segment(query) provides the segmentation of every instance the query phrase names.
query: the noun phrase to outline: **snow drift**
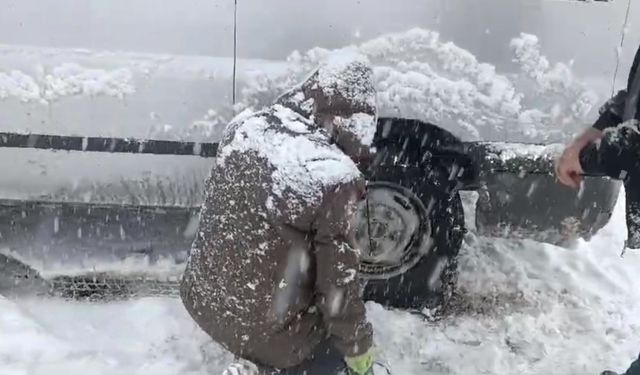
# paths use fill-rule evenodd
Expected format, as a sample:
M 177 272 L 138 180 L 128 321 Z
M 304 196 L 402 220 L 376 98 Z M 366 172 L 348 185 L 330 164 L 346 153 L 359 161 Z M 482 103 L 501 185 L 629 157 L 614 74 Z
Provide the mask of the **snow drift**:
M 598 96 L 572 74 L 570 64 L 549 62 L 541 53 L 537 37 L 524 33 L 511 41 L 515 64 L 519 65 L 520 74 L 499 74 L 493 65 L 480 62 L 470 53 L 450 42 L 443 42 L 437 32 L 420 29 L 414 29 L 404 33 L 386 35 L 345 49 L 354 50 L 370 59 L 374 66 L 380 115 L 419 119 L 434 123 L 452 132 L 464 140 L 494 140 L 516 142 L 545 142 L 562 140 L 587 122 L 598 100 Z M 288 59 L 288 70 L 286 74 L 274 77 L 259 72 L 244 86 L 241 106 L 260 107 L 298 80 L 320 62 L 338 51 L 316 48 L 304 53 L 293 52 Z

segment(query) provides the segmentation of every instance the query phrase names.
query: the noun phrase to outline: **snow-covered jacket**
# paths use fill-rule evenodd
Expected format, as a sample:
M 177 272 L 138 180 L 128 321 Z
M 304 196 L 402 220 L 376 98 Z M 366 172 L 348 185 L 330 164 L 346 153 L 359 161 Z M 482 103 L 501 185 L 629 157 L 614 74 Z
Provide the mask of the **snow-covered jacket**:
M 638 149 L 640 145 L 637 130 L 630 127 L 619 127 L 606 134 L 599 149 L 600 169 L 610 177 L 624 180 L 626 199 L 626 218 L 628 235 L 626 246 L 636 249 L 640 248 L 640 173 L 638 161 Z M 601 108 L 600 116 L 593 126 L 595 129 L 603 130 L 616 127 L 631 120 L 640 121 L 640 75 L 638 71 L 640 64 L 640 47 L 634 59 L 629 75 L 626 89 L 620 91 Z
M 205 202 L 202 208 L 199 229 L 190 254 L 181 287 L 181 296 L 190 315 L 212 338 L 235 354 L 263 365 L 285 368 L 299 364 L 310 355 L 321 341 L 331 338 L 335 346 L 347 357 L 367 352 L 372 344 L 372 329 L 366 318 L 357 276 L 359 259 L 349 232 L 352 216 L 364 195 L 365 182 L 355 161 L 366 160 L 375 131 L 376 117 L 372 72 L 364 61 L 333 58 L 314 72 L 308 80 L 280 98 L 276 104 L 259 112 L 237 117 L 225 129 L 216 163 L 207 182 Z

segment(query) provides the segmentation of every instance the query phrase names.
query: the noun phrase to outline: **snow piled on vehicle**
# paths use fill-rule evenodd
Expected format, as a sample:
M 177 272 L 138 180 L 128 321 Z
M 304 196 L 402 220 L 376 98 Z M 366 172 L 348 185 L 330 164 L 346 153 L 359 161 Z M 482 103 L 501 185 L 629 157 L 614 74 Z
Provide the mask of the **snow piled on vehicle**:
M 373 66 L 379 116 L 396 116 L 430 121 L 466 140 L 548 143 L 565 140 L 594 119 L 601 100 L 578 78 L 571 73 L 571 63 L 554 63 L 543 56 L 538 38 L 527 34 L 516 36 L 510 46 L 514 56 L 513 72 L 507 73 L 488 63 L 480 61 L 469 52 L 441 38 L 436 32 L 420 29 L 386 35 L 335 51 L 319 48 L 292 53 L 286 61 L 238 60 L 238 103 L 231 105 L 232 59 L 200 56 L 175 56 L 134 53 L 11 46 L 0 46 L 0 107 L 5 131 L 216 142 L 221 139 L 223 129 L 236 115 L 246 109 L 259 111 L 309 75 L 324 61 L 339 52 L 349 51 L 364 56 Z M 167 160 L 159 158 L 132 163 L 127 158 L 91 156 L 100 159 L 102 169 L 89 162 L 79 164 L 82 156 L 69 157 L 25 150 L 19 153 L 9 149 L 0 160 L 0 174 L 9 176 L 2 188 L 6 196 L 21 198 L 40 196 L 80 200 L 96 197 L 108 202 L 166 202 L 170 204 L 189 204 L 201 202 L 200 186 L 192 181 L 208 173 L 210 168 L 206 161 L 176 161 L 168 168 Z M 42 79 L 51 75 L 51 90 Z M 351 122 L 355 130 L 360 122 Z M 367 141 L 369 134 L 361 134 Z
M 547 160 L 550 164 L 554 162 L 556 158 L 560 156 L 565 146 L 559 143 L 547 145 L 535 144 L 509 143 L 497 142 L 495 143 L 487 142 L 478 144 L 485 146 L 487 151 L 486 157 L 488 162 L 495 161 L 506 162 L 526 159 L 531 162 L 538 160 Z
M 640 351 L 640 291 L 635 287 L 639 282 L 640 254 L 630 253 L 619 257 L 625 236 L 624 199 L 621 199 L 610 223 L 590 242 L 581 242 L 569 249 L 527 241 L 512 241 L 468 235 L 462 250 L 458 292 L 449 311 L 440 319 L 431 319 L 427 310 L 421 314 L 386 309 L 376 303 L 367 303 L 368 315 L 374 325 L 376 342 L 396 374 L 418 375 L 519 374 L 529 375 L 548 374 L 576 375 L 597 374 L 606 367 L 622 371 Z M 103 304 L 34 299 L 9 300 L 0 298 L 0 373 L 44 375 L 59 373 L 70 375 L 103 374 L 179 374 L 200 375 L 220 373 L 234 358 L 209 339 L 191 320 L 178 299 L 150 298 Z
M 477 61 L 474 55 L 450 42 L 442 41 L 438 32 L 421 29 L 415 29 L 402 33 L 388 34 L 361 44 L 346 47 L 339 51 L 316 48 L 303 53 L 295 52 L 288 57 L 288 73 L 273 77 L 259 72 L 243 86 L 240 107 L 260 107 L 305 75 L 324 60 L 344 50 L 358 53 L 367 57 L 373 66 L 378 96 L 379 115 L 421 119 L 439 125 L 466 140 L 495 140 L 517 142 L 537 142 L 562 140 L 589 121 L 598 103 L 598 96 L 572 74 L 570 63 L 551 63 L 541 54 L 539 41 L 536 36 L 524 33 L 513 39 L 510 46 L 519 72 L 515 74 L 499 74 L 493 65 Z
M 7 72 L 0 71 L 0 99 L 14 98 L 24 102 L 36 101 L 45 104 L 61 98 L 81 95 L 94 96 L 105 95 L 120 98 L 136 93 L 132 81 L 132 73 L 127 69 L 117 69 L 109 71 L 101 69 L 90 69 L 74 63 L 66 63 L 54 67 L 48 72 L 42 65 L 37 68 L 37 76 L 33 76 L 18 70 Z
M 13 109 L 11 99 L 29 103 L 56 104 L 55 112 L 28 106 L 32 115 L 50 128 L 58 123 L 76 133 L 78 126 L 88 123 L 95 129 L 114 127 L 109 116 L 96 117 L 86 107 L 98 111 L 105 108 L 118 110 L 118 131 L 125 136 L 218 141 L 223 128 L 243 109 L 261 110 L 294 85 L 302 81 L 323 62 L 336 56 L 336 51 L 322 48 L 294 52 L 284 61 L 239 60 L 238 69 L 238 101 L 234 106 L 230 102 L 232 59 L 197 56 L 174 56 L 102 51 L 50 49 L 0 45 L 0 108 L 7 112 L 9 125 L 22 118 Z M 395 116 L 419 119 L 435 123 L 466 140 L 541 142 L 562 140 L 593 119 L 602 100 L 579 78 L 572 74 L 572 62 L 552 62 L 542 55 L 540 42 L 536 36 L 524 33 L 514 38 L 508 47 L 513 53 L 513 72 L 499 72 L 494 65 L 480 61 L 471 53 L 452 42 L 442 40 L 438 32 L 417 28 L 405 32 L 386 34 L 374 39 L 339 49 L 363 56 L 373 65 L 380 116 Z M 188 102 L 183 101 L 185 95 L 191 96 Z M 101 100 L 81 100 L 97 97 Z M 127 105 L 119 105 L 124 98 Z

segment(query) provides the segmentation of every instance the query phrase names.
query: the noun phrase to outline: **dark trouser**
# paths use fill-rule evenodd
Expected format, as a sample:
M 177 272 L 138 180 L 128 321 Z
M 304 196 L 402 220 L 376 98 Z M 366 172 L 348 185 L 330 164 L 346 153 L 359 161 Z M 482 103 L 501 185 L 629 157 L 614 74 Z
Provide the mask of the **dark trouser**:
M 334 347 L 330 343 L 326 342 L 319 345 L 310 358 L 301 364 L 295 367 L 283 370 L 279 370 L 264 368 L 261 369 L 261 375 L 336 375 L 341 374 L 345 367 L 345 364 L 342 357 Z
M 628 238 L 627 247 L 634 249 L 640 249 L 640 134 L 636 127 L 624 126 L 606 131 L 599 147 L 592 146 L 585 149 L 581 155 L 581 164 L 586 174 L 604 175 L 624 181 L 626 195 L 626 218 L 628 230 Z
M 628 230 L 628 238 L 627 247 L 640 250 L 640 133 L 638 127 L 623 126 L 613 129 L 607 130 L 601 142 L 599 147 L 592 146 L 585 149 L 581 155 L 581 164 L 586 174 L 601 174 L 624 181 L 626 196 L 626 218 Z M 640 357 L 639 357 L 623 375 L 640 375 Z
M 627 371 L 623 374 L 620 375 L 640 375 L 640 357 L 635 361 L 633 362 Z

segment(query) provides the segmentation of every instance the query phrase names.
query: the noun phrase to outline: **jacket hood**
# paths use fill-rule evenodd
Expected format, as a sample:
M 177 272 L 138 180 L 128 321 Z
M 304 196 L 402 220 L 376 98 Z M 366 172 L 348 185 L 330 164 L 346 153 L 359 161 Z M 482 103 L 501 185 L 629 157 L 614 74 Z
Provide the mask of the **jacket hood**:
M 376 131 L 377 119 L 376 94 L 373 79 L 373 72 L 367 60 L 361 56 L 345 54 L 337 54 L 329 57 L 302 83 L 279 98 L 277 102 L 313 120 L 315 124 L 326 129 L 332 139 L 342 151 L 355 161 L 360 163 L 369 159 L 373 140 Z

